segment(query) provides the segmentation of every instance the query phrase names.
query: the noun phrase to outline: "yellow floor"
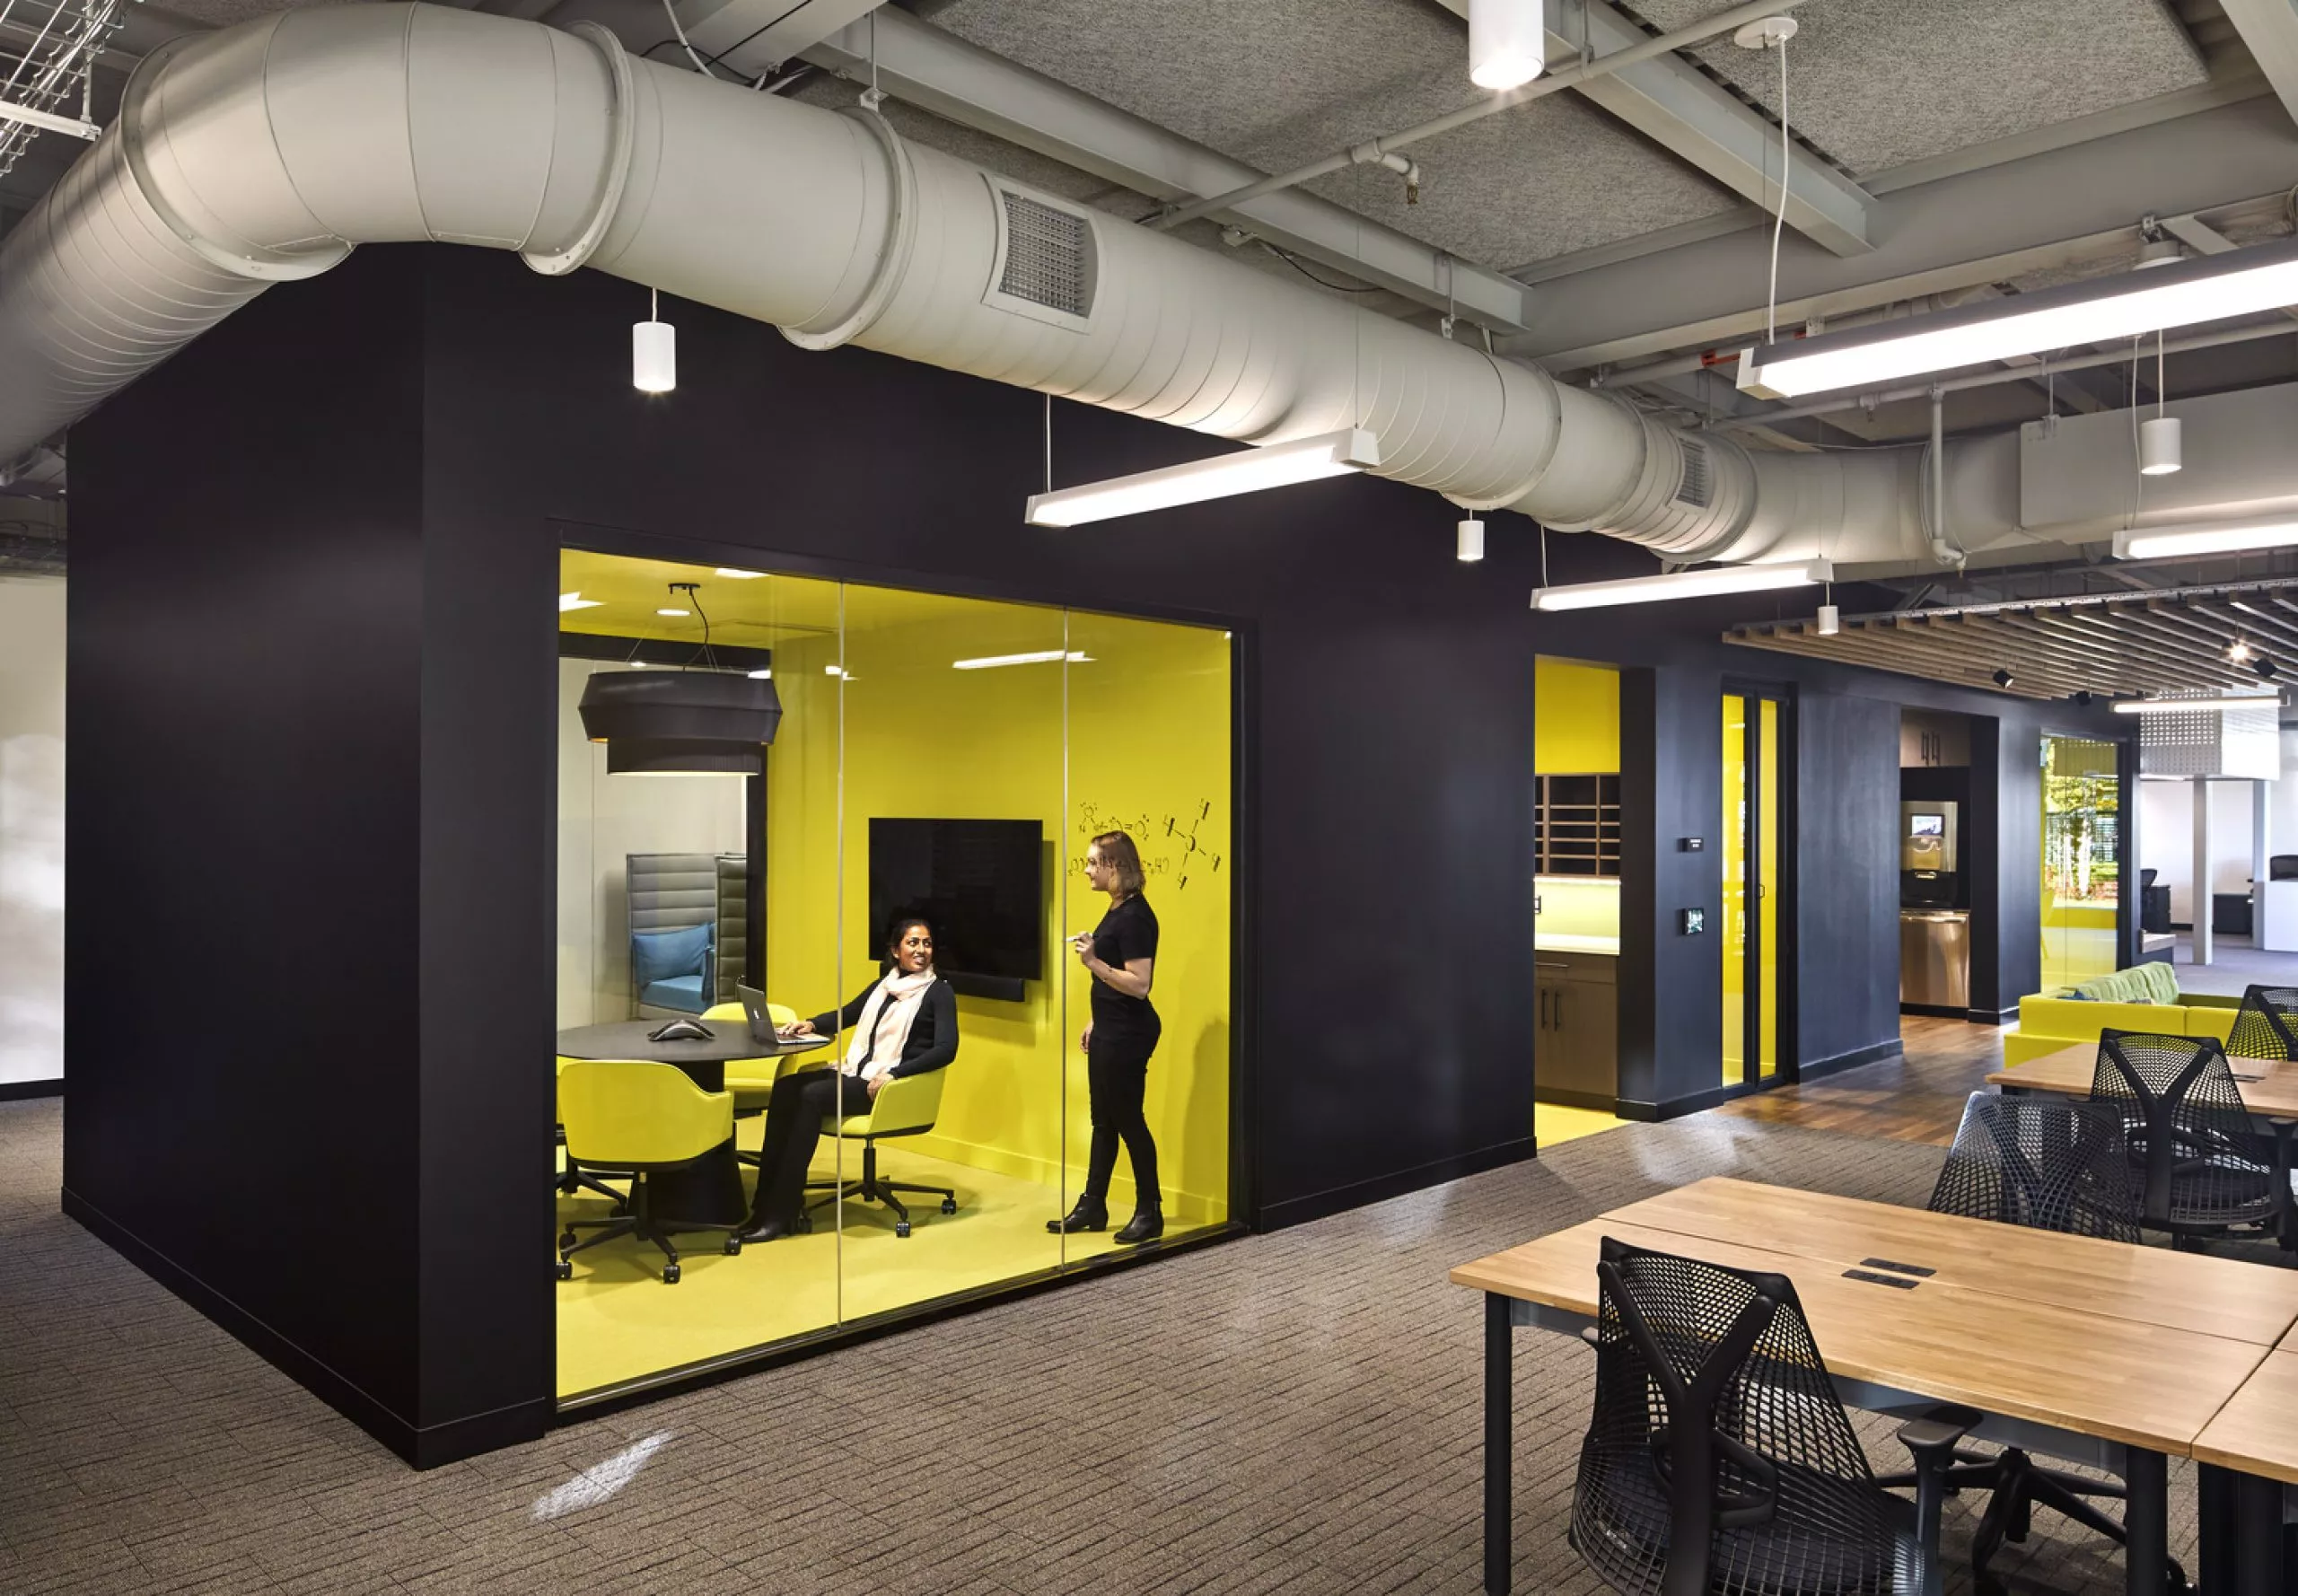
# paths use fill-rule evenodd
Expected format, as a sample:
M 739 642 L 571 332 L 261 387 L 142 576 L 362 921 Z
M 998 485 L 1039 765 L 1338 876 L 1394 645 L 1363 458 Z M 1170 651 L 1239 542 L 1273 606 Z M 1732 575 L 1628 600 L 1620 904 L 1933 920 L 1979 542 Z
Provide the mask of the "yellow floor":
M 1612 1128 L 1627 1122 L 1608 1112 L 1544 1102 L 1535 1103 L 1535 1135 L 1538 1146 L 1544 1149 Z
M 1049 1187 L 919 1155 L 889 1144 L 880 1153 L 880 1173 L 888 1179 L 950 1187 L 958 1192 L 959 1213 L 944 1216 L 936 1197 L 902 1194 L 914 1223 L 910 1238 L 897 1238 L 890 1212 L 875 1205 L 846 1204 L 842 1229 L 827 1207 L 815 1215 L 816 1230 L 724 1256 L 718 1239 L 704 1232 L 679 1237 L 683 1276 L 676 1286 L 660 1281 L 661 1252 L 626 1237 L 576 1255 L 574 1278 L 557 1284 L 557 1393 L 563 1398 L 967 1290 L 1052 1269 L 1118 1249 L 1109 1231 L 1061 1237 L 1046 1232 L 1045 1223 L 1065 1211 L 1062 1195 Z M 828 1180 L 842 1151 L 847 1179 L 858 1173 L 860 1147 L 825 1140 L 812 1178 Z M 588 1193 L 558 1201 L 558 1218 L 602 1218 L 610 1206 Z M 751 1118 L 737 1127 L 741 1144 L 755 1149 L 761 1120 Z M 1197 1227 L 1175 1224 L 1168 1215 L 1168 1239 Z

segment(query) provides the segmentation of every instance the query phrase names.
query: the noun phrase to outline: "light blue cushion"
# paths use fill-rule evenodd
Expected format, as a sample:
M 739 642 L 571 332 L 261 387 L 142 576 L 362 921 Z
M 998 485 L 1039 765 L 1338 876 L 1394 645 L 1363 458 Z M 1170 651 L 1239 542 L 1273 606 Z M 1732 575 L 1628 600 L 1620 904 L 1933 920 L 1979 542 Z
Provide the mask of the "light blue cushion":
M 642 989 L 641 1001 L 645 1004 L 699 1014 L 707 1005 L 703 995 L 703 977 L 697 975 L 669 978 L 650 983 Z
M 643 991 L 653 984 L 674 978 L 703 976 L 708 972 L 715 925 L 710 922 L 697 926 L 669 931 L 632 933 L 631 936 L 632 983 Z

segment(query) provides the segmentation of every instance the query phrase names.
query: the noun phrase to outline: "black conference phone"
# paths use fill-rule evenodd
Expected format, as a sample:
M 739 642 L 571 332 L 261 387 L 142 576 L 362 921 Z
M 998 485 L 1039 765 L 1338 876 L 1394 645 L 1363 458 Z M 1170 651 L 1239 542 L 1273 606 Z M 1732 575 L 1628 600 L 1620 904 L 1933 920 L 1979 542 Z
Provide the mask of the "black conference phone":
M 697 1021 L 687 1018 L 675 1018 L 647 1034 L 647 1040 L 659 1043 L 697 1040 L 715 1040 L 715 1032 Z

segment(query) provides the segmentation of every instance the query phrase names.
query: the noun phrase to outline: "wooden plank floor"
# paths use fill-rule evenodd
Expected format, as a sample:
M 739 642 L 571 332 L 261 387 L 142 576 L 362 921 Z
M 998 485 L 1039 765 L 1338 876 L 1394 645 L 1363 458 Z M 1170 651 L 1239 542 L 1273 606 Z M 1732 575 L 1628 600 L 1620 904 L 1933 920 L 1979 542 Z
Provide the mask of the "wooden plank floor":
M 2003 1066 L 2000 1029 L 1943 1018 L 1909 1015 L 1901 1017 L 1904 1056 L 1842 1073 L 1811 1084 L 1785 1087 L 1725 1103 L 1711 1112 L 1766 1122 L 1942 1146 L 1951 1145 L 1967 1099 L 1972 1092 L 1986 1091 L 1985 1075 Z

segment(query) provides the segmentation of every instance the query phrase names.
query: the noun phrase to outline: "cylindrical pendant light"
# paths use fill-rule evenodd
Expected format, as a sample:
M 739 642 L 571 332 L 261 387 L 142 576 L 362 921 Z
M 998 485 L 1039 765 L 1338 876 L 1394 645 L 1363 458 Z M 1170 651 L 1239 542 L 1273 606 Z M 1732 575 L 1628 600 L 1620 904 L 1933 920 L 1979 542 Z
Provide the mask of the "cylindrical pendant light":
M 1816 629 L 1819 636 L 1829 636 L 1840 635 L 1840 617 L 1839 607 L 1832 603 L 1820 605 L 1818 609 Z
M 2181 469 L 2181 424 L 2180 418 L 2162 416 L 2142 421 L 2139 429 L 2140 470 L 2143 475 L 2156 476 L 2175 473 Z
M 1485 523 L 1479 519 L 1471 518 L 1460 521 L 1457 526 L 1457 559 L 1464 563 L 1480 562 L 1485 557 Z
M 1543 71 L 1545 49 L 1544 0 L 1469 0 L 1469 75 L 1476 85 L 1494 92 L 1514 89 L 1532 81 Z
M 783 710 L 771 678 L 714 671 L 596 671 L 588 680 L 579 710 L 588 739 L 607 741 L 610 774 L 724 773 L 757 775 L 763 771 L 762 749 L 775 738 Z
M 676 389 L 675 327 L 659 320 L 659 300 L 656 294 L 650 310 L 650 319 L 632 325 L 632 383 L 641 392 L 665 393 Z

